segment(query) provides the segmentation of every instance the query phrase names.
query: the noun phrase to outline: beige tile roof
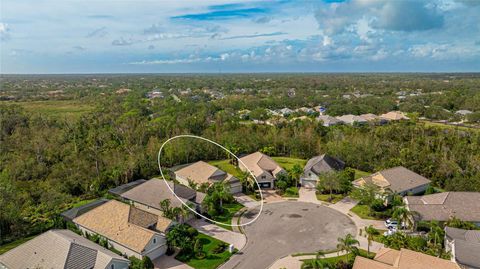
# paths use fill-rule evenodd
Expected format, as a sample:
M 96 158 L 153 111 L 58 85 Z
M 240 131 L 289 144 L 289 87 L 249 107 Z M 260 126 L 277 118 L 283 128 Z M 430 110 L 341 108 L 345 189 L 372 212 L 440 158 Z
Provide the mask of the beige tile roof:
M 190 179 L 199 184 L 206 183 L 212 183 L 211 177 L 215 177 L 222 176 L 226 177 L 227 175 L 226 173 L 214 166 L 207 163 L 203 161 L 199 161 L 174 172 L 176 175 L 186 179 Z
M 404 113 L 399 111 L 393 111 L 380 115 L 381 118 L 388 120 L 406 120 L 410 118 L 406 117 Z
M 421 196 L 409 196 L 405 197 L 405 201 L 409 209 L 418 213 L 421 220 L 429 220 L 446 221 L 455 215 L 455 217 L 465 221 L 480 222 L 480 193 L 476 192 L 446 192 Z
M 384 248 L 379 251 L 373 260 L 357 256 L 354 263 L 353 269 L 438 269 L 461 269 L 456 263 L 443 259 L 407 249 L 395 250 Z
M 32 239 L 9 251 L 0 256 L 0 262 L 8 268 L 14 269 L 19 268 L 56 268 L 60 269 L 67 268 L 87 268 L 104 269 L 111 260 L 122 261 L 125 265 L 129 264 L 128 260 L 68 230 L 50 230 Z
M 250 154 L 241 158 L 240 159 L 249 171 L 250 170 L 255 176 L 259 176 L 265 172 L 271 174 L 275 177 L 280 172 L 284 171 L 273 159 L 266 155 L 260 152 L 257 152 Z
M 132 250 L 141 253 L 153 237 L 158 233 L 128 222 L 129 218 L 130 208 L 131 206 L 115 200 L 112 200 L 74 219 L 73 222 L 120 244 L 127 247 Z
M 429 184 L 431 181 L 424 177 L 404 167 L 400 166 L 380 171 L 365 177 L 363 177 L 354 181 L 353 184 L 357 186 L 362 186 L 367 183 L 372 183 L 382 188 L 388 188 L 395 192 L 404 192 L 426 184 Z

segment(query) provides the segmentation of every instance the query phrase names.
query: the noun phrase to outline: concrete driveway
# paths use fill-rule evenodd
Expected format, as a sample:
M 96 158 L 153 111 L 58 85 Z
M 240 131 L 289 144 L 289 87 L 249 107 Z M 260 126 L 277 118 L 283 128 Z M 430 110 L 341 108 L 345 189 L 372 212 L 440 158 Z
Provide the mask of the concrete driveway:
M 220 268 L 225 269 L 236 269 L 267 268 L 278 259 L 293 253 L 304 252 L 314 252 L 318 250 L 328 250 L 335 249 L 337 244 L 337 237 L 343 237 L 349 233 L 355 235 L 357 230 L 353 222 L 346 216 L 337 211 L 321 205 L 310 203 L 291 201 L 264 204 L 264 209 L 257 221 L 245 227 L 245 232 L 248 238 L 246 246 L 236 255 Z M 242 222 L 246 223 L 258 213 L 258 207 L 245 213 L 242 218 Z

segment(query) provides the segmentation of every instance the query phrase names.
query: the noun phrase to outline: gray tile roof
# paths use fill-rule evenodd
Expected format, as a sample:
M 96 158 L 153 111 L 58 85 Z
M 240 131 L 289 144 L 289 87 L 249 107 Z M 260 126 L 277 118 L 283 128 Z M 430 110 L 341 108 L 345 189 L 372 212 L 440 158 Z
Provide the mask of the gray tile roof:
M 147 181 L 144 179 L 138 179 L 140 180 L 133 181 L 119 186 L 115 188 L 109 190 L 109 193 L 116 195 L 120 195 L 129 190 Z
M 0 261 L 6 268 L 15 269 L 33 268 L 58 269 L 70 268 L 75 269 L 104 269 L 113 260 L 123 263 L 127 269 L 129 262 L 128 260 L 76 234 L 68 230 L 50 230 L 5 253 L 0 256 Z
M 153 178 L 125 192 L 120 195 L 122 198 L 130 200 L 155 208 L 160 210 L 160 202 L 164 200 L 169 199 L 172 206 L 177 207 L 183 206 L 182 204 L 169 189 L 163 180 Z M 181 198 L 185 202 L 190 201 L 194 201 L 196 195 L 196 191 L 180 184 L 176 184 L 171 181 L 167 181 L 167 184 L 174 190 L 175 194 Z
M 395 192 L 399 193 L 407 191 L 423 185 L 428 184 L 432 181 L 404 167 L 400 166 L 380 171 L 369 176 L 361 178 L 367 182 L 375 182 L 375 178 L 382 178 L 386 180 L 389 184 L 388 188 Z
M 70 221 L 79 216 L 103 204 L 107 202 L 108 200 L 109 199 L 102 198 L 100 199 L 99 199 L 81 206 L 77 207 L 71 209 L 61 213 L 61 217 L 62 215 L 66 220 Z
M 429 221 L 431 220 L 444 221 L 448 221 L 452 216 L 464 221 L 480 222 L 480 193 L 476 192 L 445 192 L 435 194 L 420 196 L 409 196 L 405 197 L 405 201 L 409 209 L 418 213 L 418 219 Z
M 306 172 L 311 170 L 313 172 L 317 175 L 323 172 L 328 172 L 332 171 L 343 170 L 345 166 L 345 163 L 339 159 L 328 155 L 322 154 L 324 155 L 317 156 L 310 159 L 308 161 L 304 168 L 305 173 Z

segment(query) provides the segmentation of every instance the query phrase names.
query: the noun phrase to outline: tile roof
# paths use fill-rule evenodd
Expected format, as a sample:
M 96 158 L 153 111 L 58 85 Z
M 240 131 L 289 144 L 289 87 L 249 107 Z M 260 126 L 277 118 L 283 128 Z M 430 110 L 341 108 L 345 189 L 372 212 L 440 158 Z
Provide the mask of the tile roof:
M 405 116 L 406 115 L 402 112 L 398 111 L 390 111 L 390 112 L 380 115 L 381 118 L 388 120 L 408 120 L 409 118 Z
M 343 122 L 334 117 L 326 115 L 321 115 L 316 118 L 318 121 L 322 121 L 324 126 L 328 126 L 342 123 Z
M 418 219 L 429 221 L 429 220 L 446 221 L 454 216 L 459 219 L 465 221 L 480 222 L 480 193 L 476 192 L 446 192 L 421 196 L 409 196 L 405 197 L 405 201 L 409 209 L 418 213 Z
M 79 216 L 91 210 L 96 207 L 101 205 L 107 202 L 108 200 L 109 199 L 102 198 L 97 200 L 96 200 L 81 206 L 77 207 L 71 209 L 61 213 L 61 217 L 62 215 L 66 220 L 70 221 Z
M 480 243 L 476 243 L 463 240 L 455 240 L 454 242 L 455 260 L 460 264 L 465 265 L 471 268 L 480 268 Z
M 104 269 L 112 260 L 123 261 L 126 266 L 130 261 L 68 230 L 50 230 L 32 239 L 9 251 L 0 256 L 0 263 L 5 265 L 8 268 L 16 269 L 17 268 L 44 268 L 61 269 L 65 268 L 74 269 L 82 269 L 87 268 Z
M 156 235 L 160 235 L 160 234 L 129 222 L 129 218 L 131 206 L 127 204 L 114 200 L 112 200 L 74 219 L 73 222 L 122 245 L 138 253 L 142 253 L 152 238 Z
M 111 193 L 115 195 L 120 195 L 125 192 L 147 181 L 144 179 L 138 179 L 140 180 L 133 181 L 119 186 L 115 188 L 109 190 L 109 193 Z
M 430 183 L 431 181 L 424 177 L 404 167 L 400 166 L 380 171 L 366 177 L 363 177 L 354 181 L 355 186 L 362 185 L 366 183 L 372 183 L 382 188 L 388 188 L 395 192 L 403 192 Z
M 256 152 L 240 158 L 241 162 L 245 165 L 247 169 L 251 171 L 255 176 L 259 176 L 265 172 L 270 174 L 275 177 L 279 173 L 284 171 L 272 158 L 260 152 Z
M 313 158 L 309 159 L 307 163 L 304 168 L 305 172 L 310 170 L 316 174 L 318 175 L 319 174 L 323 172 L 327 172 L 339 170 L 343 170 L 345 166 L 345 163 L 339 159 L 328 155 L 323 154 L 323 155 L 313 157 Z
M 135 187 L 119 195 L 123 198 L 137 202 L 160 210 L 160 202 L 164 200 L 169 199 L 172 206 L 177 207 L 183 206 L 182 204 L 169 189 L 163 180 L 153 178 L 147 181 L 142 184 Z M 171 181 L 167 181 L 167 183 L 184 202 L 195 199 L 197 193 L 192 189 L 187 187 L 180 184 L 176 184 Z
M 373 260 L 357 256 L 352 269 L 434 269 L 438 268 L 445 269 L 461 269 L 458 265 L 453 262 L 436 257 L 406 249 L 396 250 L 385 248 L 379 251 Z
M 367 121 L 367 120 L 359 116 L 350 114 L 346 114 L 348 115 L 344 115 L 336 117 L 339 120 L 347 124 L 354 124 L 355 122 L 362 123 L 366 123 Z
M 210 183 L 212 182 L 211 178 L 216 177 L 222 177 L 222 179 L 226 177 L 227 173 L 219 169 L 218 168 L 203 161 L 198 161 L 183 168 L 176 171 L 175 172 L 176 175 L 186 179 L 190 179 L 199 184 L 206 183 Z

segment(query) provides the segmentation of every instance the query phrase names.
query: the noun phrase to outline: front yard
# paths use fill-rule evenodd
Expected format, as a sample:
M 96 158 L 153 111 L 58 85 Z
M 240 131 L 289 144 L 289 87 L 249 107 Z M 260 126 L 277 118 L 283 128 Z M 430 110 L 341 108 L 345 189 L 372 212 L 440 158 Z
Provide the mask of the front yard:
M 223 214 L 212 217 L 213 219 L 214 220 L 223 223 L 231 224 L 234 214 L 240 210 L 243 206 L 242 204 L 235 202 L 233 203 L 223 204 L 223 208 L 224 210 Z M 232 227 L 227 225 L 218 225 L 226 229 L 231 230 L 232 230 Z
M 187 264 L 192 267 L 196 269 L 212 269 L 216 268 L 227 261 L 232 255 L 228 250 L 228 245 L 224 242 L 204 234 L 198 233 L 197 239 L 201 240 L 203 244 L 203 250 L 206 255 L 204 259 L 199 259 L 194 256 L 189 259 L 185 257 L 182 253 L 177 254 L 176 259 Z
M 369 206 L 367 205 L 356 205 L 350 210 L 361 218 L 364 219 L 377 220 L 381 220 L 381 218 L 376 218 L 378 217 L 371 216 L 372 212 Z
M 334 204 L 343 199 L 346 196 L 343 194 L 332 194 L 332 198 L 333 198 L 330 202 L 330 194 L 318 194 L 318 193 L 316 194 L 317 200 Z

